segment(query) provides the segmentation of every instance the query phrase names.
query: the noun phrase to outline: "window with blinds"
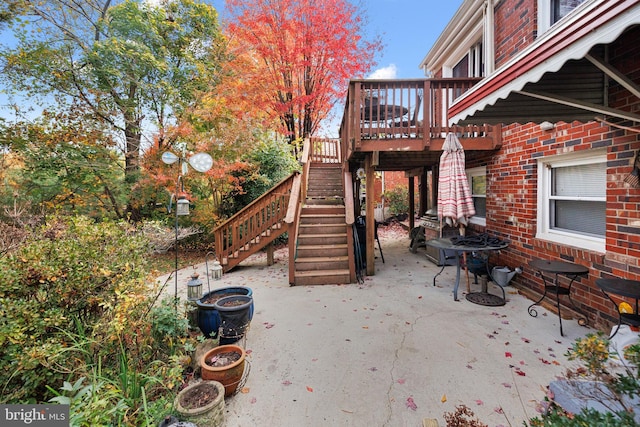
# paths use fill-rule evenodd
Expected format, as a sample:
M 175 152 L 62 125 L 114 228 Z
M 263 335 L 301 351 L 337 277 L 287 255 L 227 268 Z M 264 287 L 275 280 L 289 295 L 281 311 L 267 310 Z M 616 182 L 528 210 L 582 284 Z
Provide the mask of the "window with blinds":
M 538 227 L 536 237 L 560 243 L 604 252 L 606 229 L 606 150 L 594 150 L 590 152 L 583 152 L 545 158 L 538 160 Z

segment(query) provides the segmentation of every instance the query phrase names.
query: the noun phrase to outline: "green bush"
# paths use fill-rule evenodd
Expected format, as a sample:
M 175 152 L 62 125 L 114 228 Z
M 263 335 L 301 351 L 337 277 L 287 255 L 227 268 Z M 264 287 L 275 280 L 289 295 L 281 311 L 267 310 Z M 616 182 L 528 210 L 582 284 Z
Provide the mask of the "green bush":
M 392 215 L 407 214 L 409 210 L 408 197 L 408 188 L 405 186 L 397 186 L 383 194 L 389 206 L 389 210 Z

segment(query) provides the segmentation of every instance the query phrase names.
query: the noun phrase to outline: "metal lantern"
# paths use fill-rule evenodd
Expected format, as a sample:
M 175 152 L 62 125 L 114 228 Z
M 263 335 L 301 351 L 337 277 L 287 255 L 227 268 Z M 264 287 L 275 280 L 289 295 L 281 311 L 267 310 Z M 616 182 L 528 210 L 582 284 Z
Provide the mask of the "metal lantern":
M 182 196 L 178 198 L 176 205 L 176 215 L 179 216 L 185 216 L 189 215 L 189 201 L 183 196 Z
M 199 278 L 199 274 L 195 272 L 191 276 L 191 280 L 188 281 L 187 286 L 188 286 L 187 293 L 187 299 L 190 301 L 194 301 L 198 300 L 202 298 L 202 292 L 203 282 Z
M 215 280 L 219 280 L 222 278 L 223 272 L 223 268 L 219 261 L 217 260 L 218 259 L 214 260 L 212 268 L 210 269 L 211 273 L 211 277 Z

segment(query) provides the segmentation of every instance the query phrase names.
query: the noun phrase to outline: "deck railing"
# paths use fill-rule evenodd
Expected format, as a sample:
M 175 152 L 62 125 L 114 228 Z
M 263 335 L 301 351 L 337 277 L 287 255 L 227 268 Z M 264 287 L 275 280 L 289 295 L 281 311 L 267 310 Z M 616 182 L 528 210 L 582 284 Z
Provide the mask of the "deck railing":
M 348 156 L 349 150 L 356 150 L 364 140 L 396 140 L 401 144 L 403 140 L 422 140 L 424 147 L 428 146 L 431 139 L 444 137 L 449 132 L 454 132 L 463 137 L 476 137 L 485 136 L 493 131 L 493 127 L 488 125 L 453 126 L 449 124 L 448 109 L 454 100 L 481 80 L 478 78 L 448 78 L 444 79 L 378 80 L 350 80 L 340 132 L 340 138 L 343 143 L 343 157 Z

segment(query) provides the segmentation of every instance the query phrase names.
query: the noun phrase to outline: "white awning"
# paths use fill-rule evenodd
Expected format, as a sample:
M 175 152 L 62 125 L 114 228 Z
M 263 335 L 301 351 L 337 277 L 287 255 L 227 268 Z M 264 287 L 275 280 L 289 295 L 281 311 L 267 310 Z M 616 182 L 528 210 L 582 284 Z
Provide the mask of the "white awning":
M 640 34 L 636 26 L 640 24 L 640 3 L 636 0 L 605 0 L 587 3 L 540 37 L 519 55 L 498 69 L 456 100 L 449 109 L 452 123 L 518 123 L 550 121 L 587 121 L 599 116 L 617 117 L 625 120 L 640 121 L 640 115 L 607 106 L 607 95 L 605 91 L 606 78 L 613 79 L 638 98 L 640 88 L 606 62 L 605 46 L 617 41 L 626 31 Z M 629 37 L 629 43 L 638 43 L 639 37 Z

